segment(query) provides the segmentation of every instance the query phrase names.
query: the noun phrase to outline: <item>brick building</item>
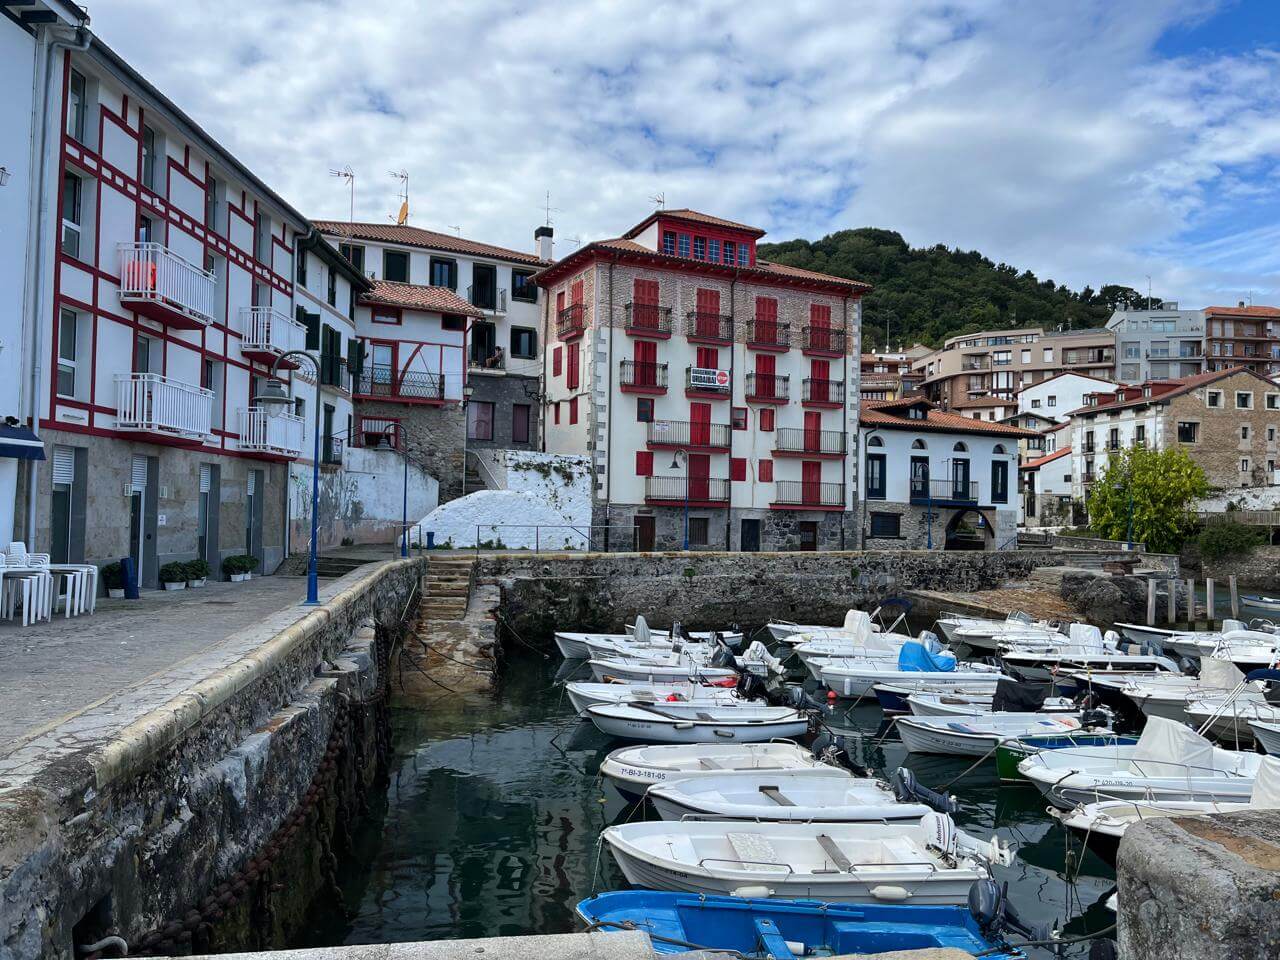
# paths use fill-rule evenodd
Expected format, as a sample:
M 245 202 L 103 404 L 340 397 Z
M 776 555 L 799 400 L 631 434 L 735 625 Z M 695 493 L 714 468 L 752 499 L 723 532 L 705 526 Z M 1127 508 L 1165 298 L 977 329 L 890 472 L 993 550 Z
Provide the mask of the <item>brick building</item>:
M 544 450 L 554 453 L 588 454 L 593 460 L 596 523 L 610 525 L 610 548 L 678 548 L 684 543 L 687 511 L 690 548 L 743 550 L 837 548 L 851 543 L 846 521 L 856 495 L 850 457 L 858 409 L 860 302 L 866 284 L 757 260 L 755 247 L 762 230 L 690 210 L 659 210 L 620 237 L 588 244 L 537 275 L 544 296 Z
M 1280 308 L 1269 306 L 1246 306 L 1242 300 L 1235 307 L 1213 306 L 1204 308 L 1204 351 L 1209 371 L 1220 371 L 1242 366 L 1261 374 L 1272 376 L 1280 373 Z

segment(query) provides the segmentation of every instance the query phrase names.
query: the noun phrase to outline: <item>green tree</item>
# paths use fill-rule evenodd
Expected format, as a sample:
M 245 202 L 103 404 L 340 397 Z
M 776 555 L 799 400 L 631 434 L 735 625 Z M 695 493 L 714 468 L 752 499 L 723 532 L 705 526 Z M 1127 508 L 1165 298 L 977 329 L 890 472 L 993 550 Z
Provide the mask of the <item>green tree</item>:
M 1132 517 L 1132 540 L 1145 544 L 1153 552 L 1168 553 L 1177 552 L 1197 524 L 1193 508 L 1194 501 L 1208 493 L 1208 484 L 1203 470 L 1181 447 L 1159 451 L 1140 446 L 1113 453 L 1088 494 L 1089 525 L 1099 536 L 1117 540 L 1127 540 Z

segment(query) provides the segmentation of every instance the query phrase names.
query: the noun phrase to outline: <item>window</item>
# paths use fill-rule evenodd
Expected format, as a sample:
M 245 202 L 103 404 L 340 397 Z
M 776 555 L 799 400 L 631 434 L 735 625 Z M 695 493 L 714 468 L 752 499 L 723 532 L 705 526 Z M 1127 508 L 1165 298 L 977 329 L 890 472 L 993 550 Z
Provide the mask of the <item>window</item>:
M 69 136 L 79 142 L 85 142 L 85 137 L 87 106 L 87 84 L 84 76 L 73 69 L 70 74 L 68 94 L 66 124 L 66 131 Z
M 1197 443 L 1200 423 L 1196 422 L 1186 422 L 1180 421 L 1177 425 L 1177 439 L 1179 443 L 1186 443 L 1190 444 Z
M 896 514 L 872 512 L 870 516 L 870 528 L 869 537 L 874 538 L 901 538 L 900 526 L 901 516 Z
M 62 252 L 68 256 L 79 259 L 80 254 L 82 214 L 82 183 L 81 178 L 69 172 L 64 172 L 62 204 L 62 231 L 61 246 Z
M 1280 409 L 1280 394 L 1272 393 L 1267 393 L 1265 396 L 1265 407 L 1269 410 L 1276 410 Z
M 1029 349 L 1022 349 L 1020 356 L 1020 362 L 1023 364 L 1031 364 L 1032 351 Z
M 719 263 L 721 252 L 719 239 L 710 239 L 708 243 L 708 260 L 713 263 Z
M 474 400 L 468 402 L 467 409 L 467 435 L 469 440 L 488 441 L 493 440 L 493 429 L 494 403 Z
M 216 232 L 221 229 L 219 213 L 220 209 L 219 199 L 221 192 L 221 185 L 215 178 L 209 177 L 206 182 L 205 189 L 205 226 L 211 231 Z
M 497 278 L 496 267 L 484 264 L 473 264 L 472 271 L 472 284 L 469 299 L 472 304 L 483 309 L 493 310 L 496 306 L 497 290 Z
M 1250 427 L 1247 423 L 1240 426 L 1240 440 L 1250 440 Z
M 1145 425 L 1141 424 L 1135 425 L 1135 440 L 1134 438 L 1135 445 L 1145 445 Z
M 1001 460 L 992 462 L 991 482 L 992 486 L 992 503 L 1004 504 L 1008 503 L 1008 462 Z
M 562 366 L 563 350 L 561 346 L 557 346 L 553 349 L 552 360 L 552 375 L 556 377 L 560 376 L 562 372 Z
M 1120 445 L 1119 434 L 1119 429 L 1114 427 L 1109 429 L 1108 442 L 1108 447 L 1113 450 L 1118 449 Z
M 578 397 L 573 397 L 568 401 L 569 421 L 570 424 L 576 424 L 578 421 Z
M 761 408 L 758 413 L 759 421 L 759 430 L 763 432 L 772 432 L 775 428 L 775 411 L 771 408 Z
M 886 454 L 869 454 L 866 458 L 866 499 L 877 499 L 882 500 L 886 498 Z
M 664 231 L 662 239 L 662 253 L 669 255 L 676 255 L 676 234 L 671 231 Z
M 335 269 L 329 268 L 327 280 L 327 301 L 330 306 L 336 307 L 337 295 L 337 275 Z
M 639 397 L 636 401 L 636 422 L 647 423 L 653 422 L 654 416 L 654 399 L 650 397 Z
M 729 464 L 730 482 L 744 482 L 746 479 L 746 458 L 741 458 L 731 457 Z
M 533 303 L 537 301 L 537 286 L 531 281 L 534 271 L 512 269 L 512 299 L 520 301 Z
M 339 244 L 339 251 L 356 269 L 362 273 L 364 272 L 364 260 L 365 250 L 364 246 L 346 243 Z
M 750 260 L 749 247 L 747 243 L 740 243 L 738 246 L 738 257 L 737 261 L 739 266 L 749 266 Z
M 1235 405 L 1236 409 L 1241 409 L 1248 410 L 1253 408 L 1253 395 L 1252 391 L 1237 391 L 1235 394 Z
M 255 212 L 254 231 L 254 255 L 256 259 L 265 264 L 270 263 L 271 247 L 271 229 L 270 220 L 260 208 Z
M 636 476 L 641 477 L 648 477 L 653 476 L 653 467 L 654 459 L 653 452 L 649 451 L 636 451 L 635 466 Z
M 1043 362 L 1048 364 L 1053 362 L 1053 347 L 1045 347 L 1043 350 Z
M 773 482 L 773 461 L 769 459 L 761 459 L 758 464 L 758 468 L 757 472 L 758 478 L 761 482 Z
M 74 311 L 62 309 L 59 316 L 58 339 L 59 346 L 56 382 L 56 391 L 59 396 L 73 398 L 76 394 L 76 371 L 78 336 L 78 316 Z
M 1032 399 L 1030 402 L 1031 409 L 1039 409 L 1041 406 L 1041 399 Z
M 694 517 L 689 519 L 689 538 L 691 546 L 704 546 L 708 545 L 709 539 L 709 520 L 705 517 Z
M 528 443 L 530 438 L 531 407 L 527 404 L 512 404 L 512 433 L 511 438 L 513 443 Z
M 702 237 L 695 237 L 693 241 L 693 255 L 695 259 L 702 260 L 706 260 L 706 239 Z
M 1240 472 L 1247 473 L 1251 470 L 1251 462 L 1249 458 L 1245 457 L 1240 459 Z
M 147 188 L 153 191 L 157 189 L 156 181 L 157 137 L 154 129 L 144 124 L 142 134 L 141 183 Z
M 399 325 L 402 321 L 402 315 L 398 308 L 386 306 L 373 306 L 371 309 L 371 322 L 376 324 L 391 325 Z
M 579 345 L 576 341 L 567 345 L 566 354 L 566 386 L 571 390 L 577 389 L 579 385 Z
M 307 283 L 307 267 L 308 253 L 304 250 L 300 250 L 297 262 L 296 271 L 296 280 L 297 284 L 305 288 Z
M 746 408 L 733 407 L 731 411 L 731 422 L 733 430 L 748 430 L 748 412 Z
M 409 282 L 409 256 L 405 251 L 383 250 L 383 279 L 392 282 Z
M 534 358 L 537 354 L 537 332 L 534 328 L 513 327 L 511 331 L 510 348 L 511 356 L 521 358 Z
M 1276 426 L 1267 426 L 1267 441 L 1270 442 L 1275 441 L 1276 437 Z
M 552 403 L 553 419 L 553 425 L 560 425 L 560 402 L 558 401 Z
M 680 234 L 678 237 L 678 255 L 682 257 L 688 257 L 690 254 L 690 237 L 686 234 Z
M 727 265 L 734 265 L 736 256 L 736 243 L 725 239 L 723 247 L 723 263 Z
M 1206 405 L 1210 408 L 1220 408 L 1222 405 L 1222 392 L 1219 390 L 1211 390 L 1206 392 Z

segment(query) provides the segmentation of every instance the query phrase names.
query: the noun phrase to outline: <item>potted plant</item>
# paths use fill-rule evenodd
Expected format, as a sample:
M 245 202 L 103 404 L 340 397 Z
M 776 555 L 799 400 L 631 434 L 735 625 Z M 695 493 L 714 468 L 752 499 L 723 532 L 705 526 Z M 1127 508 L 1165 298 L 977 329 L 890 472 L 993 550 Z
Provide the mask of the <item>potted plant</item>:
M 233 555 L 225 558 L 222 563 L 222 567 L 223 571 L 231 582 L 243 582 L 246 578 L 246 571 L 243 565 L 243 556 L 239 555 Z
M 197 559 L 185 563 L 186 571 L 187 587 L 196 588 L 205 586 L 207 578 L 210 572 L 210 565 L 202 559 Z
M 253 572 L 259 564 L 258 558 L 252 555 L 245 554 L 241 558 L 244 564 L 245 580 L 252 580 Z
M 109 597 L 113 599 L 124 599 L 124 573 L 121 564 L 117 561 L 102 566 L 99 571 L 100 575 Z
M 159 577 L 166 591 L 175 591 L 185 589 L 187 579 L 185 563 L 177 562 L 170 562 L 160 566 Z

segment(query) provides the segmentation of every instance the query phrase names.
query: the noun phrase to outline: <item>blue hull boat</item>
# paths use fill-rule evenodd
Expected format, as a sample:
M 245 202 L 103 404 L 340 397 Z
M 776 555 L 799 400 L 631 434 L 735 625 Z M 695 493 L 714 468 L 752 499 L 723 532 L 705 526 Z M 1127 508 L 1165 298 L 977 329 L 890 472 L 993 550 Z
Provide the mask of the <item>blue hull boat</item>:
M 830 904 L 817 901 L 702 896 L 691 894 L 639 890 L 606 892 L 578 903 L 577 912 L 591 930 L 641 930 L 649 933 L 656 953 L 669 954 L 704 948 L 737 951 L 745 957 L 771 957 L 775 960 L 796 960 L 801 957 L 870 954 L 901 950 L 950 947 L 997 960 L 1012 960 L 1026 956 L 1002 940 L 985 935 L 970 910 L 956 906 Z

